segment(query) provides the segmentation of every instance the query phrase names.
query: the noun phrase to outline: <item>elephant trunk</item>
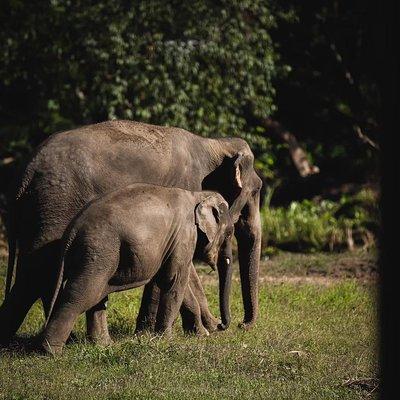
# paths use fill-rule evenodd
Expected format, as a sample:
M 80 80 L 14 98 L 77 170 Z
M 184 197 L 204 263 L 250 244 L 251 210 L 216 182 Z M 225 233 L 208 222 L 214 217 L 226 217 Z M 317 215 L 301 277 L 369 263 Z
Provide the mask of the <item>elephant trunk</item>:
M 259 200 L 259 193 L 252 201 L 248 203 L 248 212 L 246 216 L 240 220 L 235 229 L 235 234 L 237 239 L 242 293 L 243 302 L 245 314 L 243 322 L 240 326 L 245 329 L 249 329 L 255 324 L 258 314 L 258 292 L 259 264 L 261 248 L 261 228 L 259 210 L 258 206 Z
M 231 320 L 230 309 L 229 305 L 230 301 L 230 294 L 233 268 L 232 267 L 232 251 L 231 240 L 226 240 L 224 243 L 219 255 L 217 264 L 219 279 L 219 300 L 220 306 L 221 324 L 217 327 L 221 330 L 225 330 L 229 327 Z

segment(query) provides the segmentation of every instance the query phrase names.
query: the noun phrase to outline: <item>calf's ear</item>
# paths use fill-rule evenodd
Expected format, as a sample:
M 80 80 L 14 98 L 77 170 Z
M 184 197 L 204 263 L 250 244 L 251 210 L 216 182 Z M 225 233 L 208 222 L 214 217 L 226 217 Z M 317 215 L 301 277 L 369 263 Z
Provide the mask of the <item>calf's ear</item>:
M 217 233 L 220 220 L 221 214 L 228 211 L 228 205 L 215 197 L 211 196 L 206 198 L 197 204 L 195 211 L 195 218 L 196 224 L 201 231 L 205 234 L 209 242 L 213 241 Z

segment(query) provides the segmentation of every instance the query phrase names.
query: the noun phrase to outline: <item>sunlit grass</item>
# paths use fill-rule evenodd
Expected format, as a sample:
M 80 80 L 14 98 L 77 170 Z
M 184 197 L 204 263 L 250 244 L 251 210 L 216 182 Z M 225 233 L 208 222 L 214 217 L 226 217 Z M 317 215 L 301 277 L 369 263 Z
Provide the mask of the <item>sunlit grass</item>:
M 170 340 L 148 336 L 139 339 L 133 337 L 134 324 L 140 301 L 141 290 L 132 290 L 112 295 L 108 314 L 114 345 L 104 348 L 87 343 L 84 336 L 84 322 L 82 317 L 75 328 L 76 341 L 66 346 L 63 355 L 51 357 L 17 351 L 0 353 L 0 399 L 185 399 L 356 399 L 365 398 L 367 393 L 359 389 L 350 389 L 342 384 L 349 378 L 376 377 L 377 365 L 375 346 L 375 308 L 374 291 L 371 286 L 362 285 L 353 280 L 340 280 L 325 286 L 307 283 L 276 283 L 262 284 L 260 290 L 260 317 L 257 326 L 247 333 L 237 328 L 242 312 L 239 282 L 234 282 L 232 302 L 233 325 L 228 331 L 203 338 L 182 335 L 179 320 L 176 324 L 174 337 Z M 19 333 L 29 336 L 38 332 L 43 321 L 40 307 L 36 303 Z M 212 310 L 217 314 L 217 289 L 213 275 L 206 278 L 206 289 Z

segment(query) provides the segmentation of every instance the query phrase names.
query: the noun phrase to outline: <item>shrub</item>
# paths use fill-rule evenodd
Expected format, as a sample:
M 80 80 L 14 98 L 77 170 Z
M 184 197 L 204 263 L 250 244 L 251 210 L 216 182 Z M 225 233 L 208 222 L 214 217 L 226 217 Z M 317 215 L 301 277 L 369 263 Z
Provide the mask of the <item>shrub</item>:
M 328 250 L 332 251 L 346 247 L 353 251 L 355 246 L 361 245 L 366 248 L 374 244 L 377 231 L 379 218 L 376 198 L 376 194 L 370 190 L 363 190 L 352 196 L 343 196 L 339 202 L 324 199 L 320 201 L 306 200 L 299 202 L 293 201 L 288 208 L 272 208 L 267 205 L 261 212 L 263 231 L 263 250 L 269 245 L 288 250 L 303 251 Z

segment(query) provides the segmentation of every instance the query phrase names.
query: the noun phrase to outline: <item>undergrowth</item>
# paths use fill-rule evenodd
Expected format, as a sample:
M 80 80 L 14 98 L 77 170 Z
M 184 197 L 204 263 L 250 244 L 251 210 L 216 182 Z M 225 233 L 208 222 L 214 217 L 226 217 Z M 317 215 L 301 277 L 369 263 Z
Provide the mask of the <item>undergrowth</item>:
M 376 194 L 370 190 L 363 190 L 352 196 L 344 196 L 337 202 L 329 200 L 304 200 L 300 202 L 293 201 L 287 208 L 282 207 L 272 208 L 267 204 L 261 212 L 263 231 L 263 247 L 265 253 L 273 247 L 289 250 L 300 251 L 332 251 L 347 248 L 351 250 L 360 245 L 365 248 L 374 247 L 379 224 L 379 215 Z

